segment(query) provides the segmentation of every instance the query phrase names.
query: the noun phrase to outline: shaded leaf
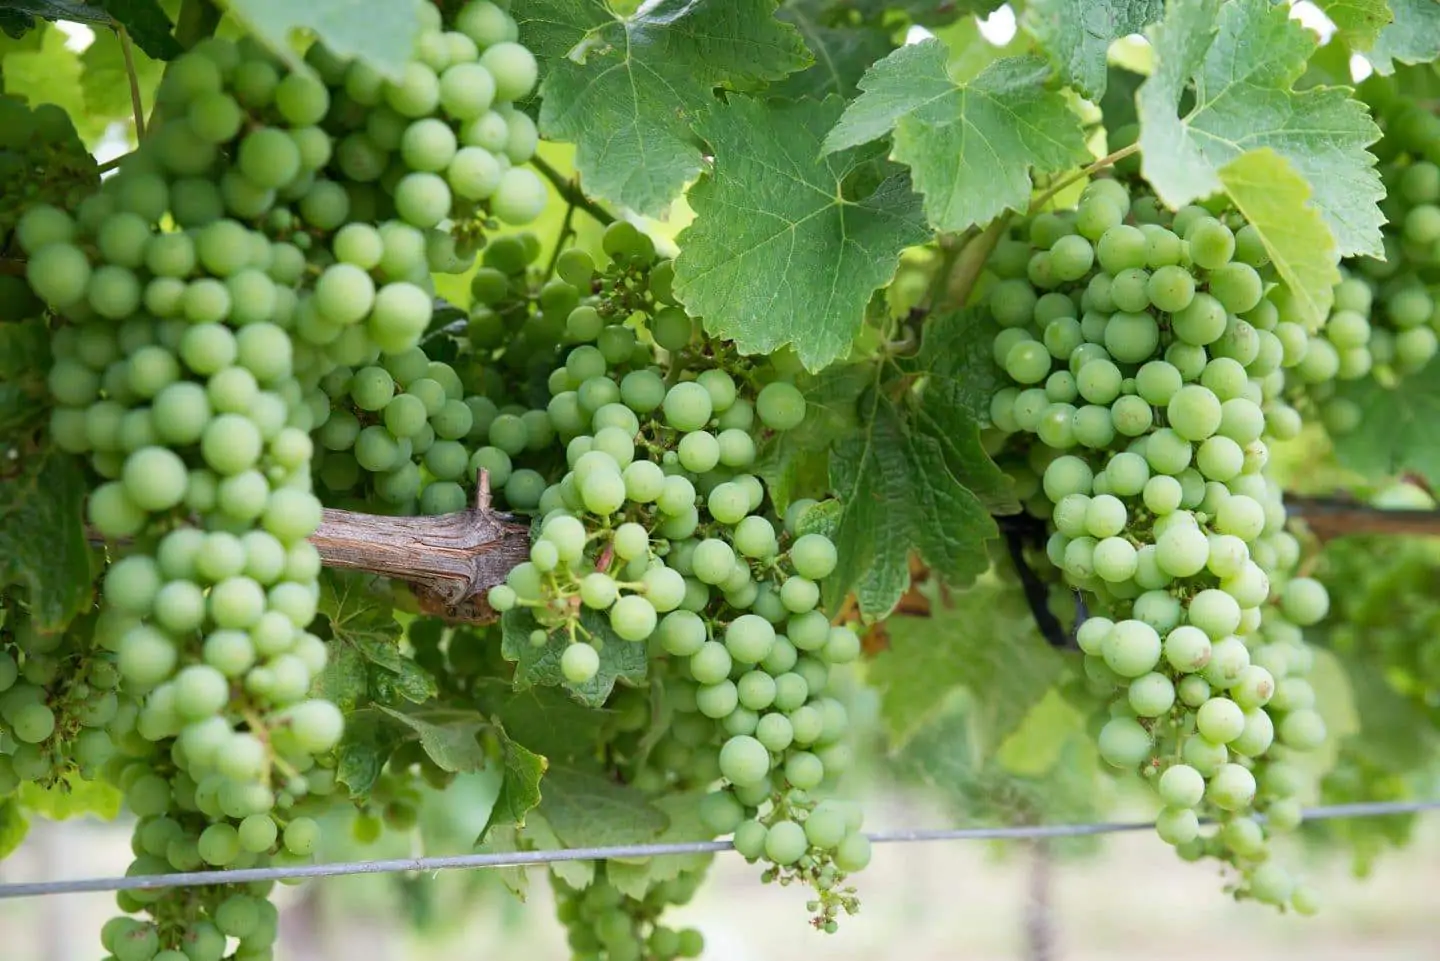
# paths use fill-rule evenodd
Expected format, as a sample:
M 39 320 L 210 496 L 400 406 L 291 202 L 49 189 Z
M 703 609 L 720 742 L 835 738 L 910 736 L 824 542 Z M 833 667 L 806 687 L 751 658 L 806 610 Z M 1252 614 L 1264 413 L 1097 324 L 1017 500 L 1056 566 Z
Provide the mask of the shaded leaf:
M 427 756 L 442 770 L 454 773 L 475 773 L 487 767 L 488 757 L 477 736 L 492 727 L 488 720 L 476 712 L 464 710 L 432 709 L 420 714 L 403 713 L 385 706 L 379 706 L 378 710 L 407 729 L 416 737 Z
M 997 535 L 996 525 L 982 501 L 955 476 L 949 463 L 952 452 L 925 427 L 916 425 L 883 389 L 870 389 L 859 405 L 861 428 L 837 443 L 831 457 L 831 486 L 843 508 L 834 536 L 840 560 L 836 571 L 825 582 L 827 605 L 836 610 L 846 593 L 854 591 L 862 614 L 871 617 L 883 616 L 896 605 L 910 582 L 909 558 L 913 551 L 942 579 L 952 584 L 965 584 L 990 566 L 984 541 Z
M 29 822 L 21 808 L 19 800 L 13 796 L 0 801 L 0 860 L 5 859 L 17 849 L 28 834 Z
M 403 738 L 398 727 L 387 722 L 379 710 L 363 709 L 347 715 L 344 734 L 337 750 L 336 779 L 346 785 L 354 798 L 365 798 L 378 780 L 385 763 Z
M 826 17 L 833 5 L 823 0 L 789 0 L 779 9 L 778 18 L 797 27 L 814 60 L 812 65 L 772 85 L 767 92 L 775 96 L 794 98 L 809 97 L 819 100 L 833 94 L 849 99 L 856 94 L 858 81 L 870 65 L 894 49 L 889 32 L 872 22 L 833 24 L 834 17 Z
M 37 318 L 21 323 L 0 323 L 0 456 L 8 456 L 11 450 L 19 450 L 13 441 L 44 424 L 50 410 L 46 373 L 50 366 L 49 333 L 44 320 Z M 11 295 L 7 289 L 5 296 Z
M 101 4 L 114 20 L 125 27 L 135 45 L 149 57 L 161 60 L 168 60 L 178 56 L 182 49 L 171 33 L 173 26 L 158 0 L 102 0 Z
M 1392 386 L 1382 385 L 1376 378 L 1368 377 L 1338 383 L 1337 395 L 1358 404 L 1362 417 L 1356 429 L 1333 439 L 1335 453 L 1341 464 L 1370 478 L 1384 478 L 1409 470 L 1420 474 L 1432 485 L 1440 484 L 1440 361 L 1432 361 L 1425 369 Z
M 693 187 L 688 197 L 698 219 L 680 235 L 674 291 L 712 335 L 732 339 L 743 353 L 772 353 L 791 343 L 805 367 L 816 371 L 846 354 L 861 325 L 870 295 L 893 276 L 902 250 L 927 238 L 918 200 L 903 176 L 888 177 L 864 199 L 850 199 L 843 190 L 848 179 L 877 155 L 854 150 L 819 158 L 820 143 L 844 108 L 840 99 L 773 106 L 738 97 L 706 114 L 697 127 L 715 153 L 714 172 Z
M 690 125 L 714 103 L 714 88 L 747 90 L 805 67 L 810 61 L 796 28 L 775 19 L 775 0 L 658 0 L 622 17 L 601 0 L 531 0 L 517 11 L 523 39 L 544 63 L 539 125 L 544 135 L 577 144 L 576 166 L 588 194 L 657 215 L 701 172 L 702 156 Z
M 637 683 L 645 679 L 648 667 L 645 643 L 625 641 L 613 633 L 605 616 L 590 609 L 582 609 L 579 622 L 592 636 L 601 640 L 600 665 L 596 675 L 584 684 L 576 685 L 566 680 L 560 667 L 561 659 L 569 642 L 568 634 L 561 629 L 548 632 L 545 645 L 537 647 L 530 642 L 531 633 L 540 627 L 528 610 L 517 608 L 504 614 L 502 618 L 503 637 L 502 652 L 507 660 L 517 662 L 514 680 L 515 689 L 522 691 L 534 686 L 562 687 L 579 702 L 589 707 L 601 707 L 619 678 Z
M 317 610 L 329 627 L 329 658 L 325 671 L 317 678 L 318 690 L 346 710 L 368 701 L 423 703 L 437 695 L 435 679 L 400 650 L 401 625 L 395 620 L 392 601 L 369 590 L 374 579 L 367 575 L 327 569 L 322 578 Z
M 92 587 L 91 550 L 86 539 L 83 521 L 87 483 L 75 459 L 49 447 L 29 452 L 10 452 L 15 458 L 0 466 L 0 586 L 15 584 L 28 588 L 31 613 L 37 628 L 48 633 L 60 630 L 89 603 Z
M 947 74 L 948 49 L 934 39 L 902 47 L 873 67 L 859 83 L 864 93 L 852 103 L 825 139 L 824 151 L 834 152 L 893 134 L 893 159 L 910 166 L 915 185 L 925 198 L 925 212 L 931 224 L 939 230 L 958 231 L 990 220 L 1006 209 L 1021 210 L 1028 206 L 1032 187 L 1031 170 L 1046 173 L 1067 168 L 1088 157 L 1080 124 L 1061 94 L 1044 89 L 1048 65 L 1037 57 L 1008 58 L 994 62 L 968 84 L 956 84 Z
M 1270 146 L 1293 166 L 1312 188 L 1311 201 L 1335 237 L 1341 256 L 1362 253 L 1380 256 L 1382 215 L 1377 205 L 1384 193 L 1373 156 L 1365 149 L 1380 133 L 1364 105 L 1339 88 L 1313 87 L 1298 92 L 1293 89 L 1317 43 L 1314 35 L 1288 16 L 1287 9 L 1264 0 L 1173 0 L 1165 21 L 1148 33 L 1156 55 L 1156 70 L 1138 91 L 1142 171 L 1163 201 L 1174 208 L 1223 190 L 1220 169 L 1245 152 Z M 1177 112 L 1192 82 L 1194 107 L 1182 118 Z
M 640 791 L 618 783 L 608 777 L 557 765 L 548 772 L 538 810 L 560 841 L 567 847 L 596 847 L 647 843 L 654 840 L 667 826 L 668 820 L 664 813 L 652 805 Z
M 606 879 L 629 897 L 642 899 L 654 885 L 677 878 L 683 873 L 701 870 L 714 857 L 711 853 L 702 853 L 630 859 L 612 859 L 606 863 Z M 700 791 L 681 794 L 663 795 L 651 802 L 668 820 L 666 828 L 654 839 L 655 843 L 665 844 L 712 840 L 713 832 L 706 827 L 700 817 L 700 801 L 707 792 Z

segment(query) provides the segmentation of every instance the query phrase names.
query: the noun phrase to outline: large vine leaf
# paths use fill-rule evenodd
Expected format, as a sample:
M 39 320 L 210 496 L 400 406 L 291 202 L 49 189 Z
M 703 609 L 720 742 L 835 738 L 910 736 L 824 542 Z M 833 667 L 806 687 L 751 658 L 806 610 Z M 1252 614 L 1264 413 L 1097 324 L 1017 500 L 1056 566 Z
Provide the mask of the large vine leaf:
M 975 698 L 974 716 L 981 721 L 980 740 L 987 755 L 1008 737 L 1064 671 L 1063 658 L 1040 637 L 1022 593 L 991 575 L 964 592 L 940 594 L 928 617 L 894 616 L 884 622 L 889 647 L 872 660 L 869 677 L 881 696 L 880 712 L 893 750 L 901 748 L 950 703 L 959 691 L 967 691 Z
M 505 613 L 502 619 L 503 638 L 502 651 L 504 658 L 517 663 L 513 681 L 517 692 L 539 685 L 563 687 L 574 699 L 589 707 L 602 707 L 617 681 L 622 678 L 637 684 L 646 678 L 648 664 L 645 644 L 623 640 L 611 630 L 605 615 L 583 608 L 579 623 L 591 636 L 600 640 L 600 666 L 595 676 L 583 684 L 573 684 L 565 678 L 560 666 L 562 657 L 570 642 L 568 632 L 559 629 L 548 632 L 545 643 L 539 646 L 532 644 L 530 635 L 541 627 L 527 609 L 519 608 Z
M 66 46 L 67 36 L 52 24 L 45 24 L 40 31 L 41 43 L 37 48 L 16 50 L 6 55 L 4 62 L 4 92 L 19 97 L 33 106 L 47 102 L 66 110 L 82 139 L 93 141 L 103 134 L 108 121 L 102 118 L 92 119 L 87 115 L 81 84 L 81 68 L 79 56 Z
M 905 176 L 890 176 L 865 197 L 847 195 L 848 179 L 876 157 L 876 151 L 848 151 L 820 157 L 820 142 L 844 109 L 840 98 L 771 105 L 738 96 L 701 119 L 697 127 L 714 152 L 714 171 L 691 189 L 689 199 L 698 219 L 680 237 L 674 291 L 712 335 L 732 339 L 743 353 L 772 353 L 791 343 L 805 367 L 816 371 L 845 354 L 861 326 L 869 296 L 893 276 L 902 250 L 927 238 L 919 203 Z
M 1335 453 L 1342 464 L 1368 477 L 1379 478 L 1413 470 L 1433 485 L 1440 484 L 1440 361 L 1435 361 L 1417 374 L 1407 377 L 1399 385 L 1387 386 L 1370 377 L 1340 383 L 1338 395 L 1357 404 L 1361 412 L 1361 421 L 1355 430 L 1334 438 Z
M 707 853 L 628 859 L 612 859 L 606 863 L 606 877 L 610 883 L 632 898 L 642 899 L 654 885 L 680 877 L 684 873 L 702 870 L 714 856 Z M 654 843 L 667 844 L 712 840 L 714 832 L 705 826 L 700 816 L 701 800 L 707 792 L 702 790 L 680 794 L 663 795 L 650 802 L 668 821 L 666 828 L 654 838 Z
M 14 440 L 43 425 L 49 410 L 49 395 L 45 377 L 50 365 L 49 331 L 43 319 L 36 318 L 22 323 L 0 323 L 0 439 L 0 457 L 18 456 L 19 446 Z M 20 280 L 20 292 L 7 287 L 2 296 L 23 297 L 28 290 Z M 34 306 L 38 311 L 40 307 L 37 301 Z
M 601 774 L 557 766 L 546 777 L 544 795 L 539 804 L 539 811 L 559 839 L 568 847 L 611 846 L 644 843 L 654 840 L 668 825 L 668 818 L 648 801 L 643 793 Z
M 833 533 L 841 562 L 825 585 L 828 601 L 835 609 L 845 594 L 854 591 L 862 614 L 879 618 L 893 609 L 910 583 L 909 555 L 916 552 L 932 571 L 949 583 L 962 584 L 981 574 L 989 565 L 984 541 L 997 535 L 997 528 L 984 503 L 954 474 L 946 445 L 932 434 L 927 425 L 910 420 L 909 411 L 880 386 L 868 390 L 859 405 L 859 429 L 836 444 L 830 459 L 830 482 L 842 508 Z
M 1107 51 L 1114 41 L 1131 34 L 1140 33 L 1147 26 L 1160 20 L 1164 12 L 1164 0 L 1033 0 L 1025 6 L 1022 23 L 1055 63 L 1063 80 L 1091 99 L 1098 100 L 1105 92 L 1107 85 Z
M 1368 56 L 1378 73 L 1387 75 L 1394 72 L 1396 61 L 1407 64 L 1425 63 L 1440 57 L 1440 4 L 1433 0 L 1389 0 L 1394 20 L 1381 31 Z
M 1333 238 L 1311 201 L 1311 188 L 1282 156 L 1268 147 L 1242 154 L 1219 170 L 1220 179 L 1228 196 L 1258 234 L 1280 276 L 1293 295 L 1293 303 L 1308 328 L 1318 331 L 1333 304 L 1333 288 L 1341 280 Z
M 0 860 L 6 858 L 18 848 L 28 834 L 29 822 L 21 808 L 18 799 L 13 796 L 0 801 Z
M 858 81 L 871 64 L 885 56 L 895 47 L 888 31 L 875 23 L 831 25 L 833 3 L 828 0 L 787 0 L 779 10 L 778 18 L 795 25 L 814 58 L 812 65 L 771 86 L 768 92 L 777 96 L 796 98 L 806 96 L 821 100 L 833 94 L 848 98 L 856 94 Z
M 1004 58 L 993 63 L 968 83 L 956 84 L 947 73 L 948 48 L 934 39 L 904 46 L 873 66 L 859 84 L 864 92 L 848 108 L 825 140 L 824 151 L 834 152 L 892 135 L 894 159 L 909 166 L 916 186 L 925 198 L 925 212 L 931 224 L 939 230 L 956 231 L 989 221 L 1006 209 L 1021 210 L 1028 205 L 1032 187 L 1031 170 L 1046 173 L 1067 168 L 1088 157 L 1079 118 L 1070 109 L 1061 93 L 1044 89 L 1050 67 L 1039 57 Z
M 1143 174 L 1167 205 L 1178 206 L 1223 190 L 1220 168 L 1247 151 L 1269 146 L 1291 163 L 1312 188 L 1312 202 L 1335 237 L 1340 255 L 1382 255 L 1380 227 L 1385 220 L 1377 205 L 1384 192 L 1367 146 L 1380 136 L 1364 105 L 1339 88 L 1292 89 L 1316 45 L 1315 36 L 1287 16 L 1287 8 L 1262 0 L 1172 0 L 1166 19 L 1148 33 L 1156 55 L 1156 70 L 1137 92 Z M 1194 105 L 1184 117 L 1179 115 L 1181 102 L 1193 82 Z
M 97 7 L 74 0 L 0 0 L 0 30 L 11 37 L 20 38 L 35 27 L 38 20 L 66 20 L 85 23 L 106 23 L 109 18 L 105 12 Z
M 59 631 L 90 602 L 92 577 L 91 554 L 83 526 L 86 480 L 76 460 L 49 447 L 28 451 L 7 451 L 6 461 L 0 464 L 0 586 L 15 584 L 27 588 L 31 615 L 38 629 L 48 632 Z
M 702 154 L 690 126 L 713 104 L 716 87 L 744 91 L 806 67 L 810 61 L 797 29 L 774 18 L 776 0 L 656 0 L 629 16 L 617 15 L 604 0 L 533 0 L 517 11 L 523 39 L 545 63 L 539 129 L 547 136 L 577 144 L 576 166 L 589 194 L 650 214 L 660 213 L 702 169 Z
M 339 56 L 356 58 L 368 64 L 387 77 L 398 79 L 412 55 L 419 28 L 419 0 L 386 0 L 382 3 L 361 0 L 227 0 L 229 13 L 275 53 L 296 69 L 305 69 L 302 59 L 289 40 L 295 31 L 310 31 Z

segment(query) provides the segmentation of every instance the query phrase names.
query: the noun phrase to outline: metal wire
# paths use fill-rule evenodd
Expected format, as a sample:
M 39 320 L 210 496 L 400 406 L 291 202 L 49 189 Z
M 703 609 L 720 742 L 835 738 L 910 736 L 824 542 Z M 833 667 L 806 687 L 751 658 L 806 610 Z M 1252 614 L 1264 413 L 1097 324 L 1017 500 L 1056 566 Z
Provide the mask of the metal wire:
M 0 884 L 0 900 L 76 893 L 144 890 L 351 875 L 532 866 L 567 861 L 619 859 L 716 852 L 734 850 L 731 841 L 692 842 L 617 846 L 330 863 L 294 866 L 188 872 L 160 875 Z M 1091 836 L 1151 829 L 1154 822 L 1120 822 L 947 829 L 883 830 L 866 835 L 874 843 L 900 843 L 963 840 L 1012 840 Z M 1440 798 L 1413 802 L 1367 802 L 1316 807 L 1304 811 L 1305 821 L 1398 815 L 1440 810 Z

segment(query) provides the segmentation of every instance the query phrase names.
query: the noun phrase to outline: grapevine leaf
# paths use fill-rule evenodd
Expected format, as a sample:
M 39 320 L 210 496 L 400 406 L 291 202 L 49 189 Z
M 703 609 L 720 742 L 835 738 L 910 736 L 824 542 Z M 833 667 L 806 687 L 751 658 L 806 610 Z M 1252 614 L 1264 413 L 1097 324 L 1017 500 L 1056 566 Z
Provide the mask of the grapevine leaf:
M 932 438 L 944 451 L 947 464 L 954 477 L 977 495 L 992 513 L 1012 513 L 1018 510 L 1011 479 L 994 463 L 981 441 L 980 426 L 988 420 L 990 399 L 1006 382 L 989 349 L 999 329 L 982 312 L 974 309 L 937 317 L 927 327 L 917 367 L 925 373 L 924 389 L 915 412 L 916 430 Z
M 118 788 L 102 780 L 85 780 L 68 775 L 65 780 L 46 788 L 35 782 L 23 782 L 19 789 L 18 798 L 27 810 L 53 821 L 65 820 L 74 817 L 92 815 L 108 822 L 118 817 L 122 806 L 123 794 Z
M 596 863 L 592 861 L 561 860 L 553 862 L 549 865 L 550 871 L 576 890 L 584 890 L 594 882 Z M 560 838 L 543 815 L 537 812 L 528 821 L 526 827 L 526 838 L 532 849 L 548 851 L 564 850 L 568 846 Z
M 1057 688 L 1051 686 L 1033 705 L 1020 722 L 1000 743 L 995 753 L 995 761 L 1006 770 L 1017 775 L 1038 776 L 1052 770 L 1060 761 L 1070 737 L 1086 737 L 1086 716 L 1067 701 Z
M 1105 93 L 1100 102 L 1101 110 L 1107 129 L 1113 131 L 1125 126 L 1138 122 L 1135 93 L 1146 78 L 1141 74 L 1117 65 L 1111 65 L 1108 70 Z
M 182 49 L 171 33 L 173 26 L 158 0 L 102 0 L 102 5 L 111 18 L 124 27 L 134 42 L 148 57 L 160 60 L 168 60 L 178 56 Z
M 107 23 L 110 18 L 104 10 L 96 6 L 72 0 L 0 0 L 0 29 L 10 36 L 18 39 L 35 27 L 37 19 L 53 21 L 61 20 L 100 24 Z
M 894 46 L 886 29 L 868 24 L 829 26 L 826 17 L 830 5 L 823 0 L 788 0 L 778 12 L 779 19 L 791 23 L 798 29 L 815 61 L 812 65 L 771 86 L 768 92 L 774 95 L 796 99 L 808 96 L 820 101 L 833 93 L 848 99 L 855 95 L 858 81 L 869 66 L 890 52 Z
M 1293 303 L 1309 329 L 1318 330 L 1328 315 L 1333 299 L 1333 288 L 1341 280 L 1333 235 L 1311 202 L 1311 189 L 1284 157 L 1267 147 L 1244 153 L 1217 171 L 1226 192 L 1236 208 L 1256 230 L 1279 275 L 1293 295 Z
M 593 756 L 605 713 L 582 706 L 555 689 L 534 687 L 527 690 L 514 692 L 506 685 L 506 696 L 496 712 L 511 738 L 556 763 L 578 766 L 586 756 Z
M 1057 66 L 1062 79 L 1092 100 L 1097 100 L 1105 92 L 1107 84 L 1107 51 L 1114 41 L 1128 35 L 1139 33 L 1147 26 L 1159 20 L 1164 14 L 1164 0 L 1031 0 L 1026 7 L 1021 21 Z
M 454 773 L 475 773 L 487 767 L 488 758 L 479 740 L 479 735 L 491 727 L 491 723 L 477 712 L 463 710 L 431 709 L 422 715 L 405 713 L 381 705 L 378 709 L 385 715 L 409 729 L 418 739 L 422 748 L 434 763 L 443 770 Z
M 477 852 L 491 854 L 507 854 L 533 849 L 525 841 L 519 828 L 512 824 L 499 824 L 492 828 L 488 828 L 477 843 L 476 848 Z M 525 901 L 528 890 L 528 871 L 522 866 L 491 869 L 496 872 L 504 885 L 521 901 Z
M 1006 209 L 1023 210 L 1030 201 L 1032 169 L 1045 174 L 1070 167 L 1088 157 L 1079 118 L 1069 108 L 1063 95 L 1043 87 L 1050 69 L 1044 60 L 1033 56 L 999 59 L 967 84 L 956 84 L 945 71 L 949 52 L 942 42 L 932 39 L 905 46 L 874 65 L 860 82 L 863 94 L 850 105 L 823 143 L 826 153 L 857 146 L 892 133 L 894 159 L 910 166 L 916 187 L 925 198 L 925 213 L 936 230 L 957 231 L 991 220 Z
M 986 754 L 1010 735 L 1064 670 L 1063 659 L 1039 636 L 1022 594 L 990 577 L 965 591 L 941 597 L 929 617 L 893 616 L 884 623 L 890 646 L 873 660 L 870 675 L 881 696 L 881 714 L 894 747 L 903 746 L 952 699 L 958 689 L 969 691 L 978 701 L 976 722 L 983 720 L 981 742 L 987 746 Z
M 831 485 L 844 507 L 834 535 L 840 558 L 839 566 L 826 583 L 827 599 L 836 609 L 846 592 L 855 592 L 862 614 L 881 617 L 895 607 L 908 584 L 910 554 L 914 552 L 947 583 L 964 584 L 989 567 L 984 542 L 997 534 L 996 525 L 980 499 L 952 474 L 945 446 L 924 429 L 916 428 L 882 389 L 871 389 L 860 403 L 860 429 L 838 442 L 831 456 Z
M 13 796 L 0 802 L 0 860 L 7 858 L 18 848 L 28 834 L 29 822 L 21 808 L 19 800 Z
M 668 820 L 664 813 L 652 805 L 641 792 L 632 787 L 618 783 L 606 776 L 561 766 L 550 768 L 545 780 L 545 788 L 538 810 L 560 841 L 568 847 L 594 847 L 646 843 L 655 839 L 667 826 Z
M 871 381 L 873 372 L 866 364 L 835 365 L 815 375 L 803 375 L 796 379 L 796 385 L 804 394 L 807 404 L 805 420 L 795 429 L 778 434 L 766 445 L 754 470 L 765 482 L 767 492 L 777 510 L 783 512 L 793 500 L 806 496 L 820 497 L 828 490 L 829 451 L 836 441 L 855 427 L 855 401 Z
M 82 138 L 93 140 L 102 135 L 108 123 L 107 119 L 87 117 L 81 85 L 81 67 L 78 55 L 66 46 L 67 36 L 52 24 L 46 24 L 41 32 L 41 45 L 36 49 L 17 50 L 8 54 L 4 62 L 4 91 L 33 105 L 50 102 L 66 111 Z
M 603 0 L 532 0 L 519 11 L 521 34 L 545 65 L 539 124 L 544 135 L 577 144 L 576 167 L 589 194 L 650 214 L 660 213 L 702 169 L 702 154 L 690 126 L 714 101 L 715 87 L 746 90 L 804 68 L 810 61 L 797 30 L 775 18 L 776 0 L 656 0 L 627 17 L 615 14 Z
M 335 54 L 363 61 L 387 77 L 398 79 L 411 57 L 419 26 L 419 0 L 390 0 L 379 4 L 361 0 L 228 0 L 229 13 L 276 54 L 296 69 L 308 69 L 290 41 L 293 31 L 310 31 Z
M 872 292 L 893 277 L 901 250 L 927 238 L 917 198 L 904 176 L 889 177 L 863 199 L 846 195 L 845 182 L 876 154 L 853 151 L 818 157 L 821 141 L 844 107 L 834 96 L 819 104 L 812 101 L 770 106 L 740 97 L 706 115 L 697 127 L 715 153 L 714 172 L 692 188 L 688 197 L 698 219 L 679 238 L 681 253 L 676 261 L 675 292 L 713 335 L 734 340 L 743 353 L 772 353 L 791 343 L 805 366 L 814 372 L 845 354 L 860 327 Z
M 50 366 L 49 333 L 43 320 L 37 318 L 23 323 L 0 323 L 0 436 L 8 440 L 0 442 L 0 454 L 8 454 L 9 438 L 18 438 L 43 424 L 48 410 L 48 390 L 45 376 Z M 19 292 L 13 294 L 7 288 L 5 296 L 25 296 Z
M 1350 49 L 1370 50 L 1378 36 L 1392 21 L 1392 13 L 1386 0 L 1313 0 L 1336 26 L 1339 39 Z M 1423 0 L 1433 5 L 1433 0 Z
M 0 586 L 15 584 L 28 588 L 31 614 L 39 630 L 50 632 L 61 630 L 91 600 L 91 551 L 86 539 L 83 521 L 87 484 L 78 463 L 71 457 L 46 448 L 26 453 L 0 468 Z
M 490 830 L 500 824 L 523 826 L 528 813 L 539 805 L 542 799 L 540 785 L 547 768 L 547 759 L 531 751 L 511 738 L 502 736 L 501 745 L 504 774 L 499 791 L 492 806 L 487 822 L 480 836 L 482 841 Z
M 1340 255 L 1367 254 L 1383 257 L 1380 228 L 1385 220 L 1377 205 L 1384 193 L 1373 156 L 1364 148 L 1380 136 L 1364 105 L 1340 88 L 1314 87 L 1298 92 L 1292 88 L 1317 44 L 1314 35 L 1288 17 L 1287 8 L 1261 0 L 1173 0 L 1165 20 L 1148 33 L 1158 61 L 1154 72 L 1137 93 L 1143 174 L 1164 202 L 1174 207 L 1214 194 L 1225 187 L 1219 170 L 1242 153 L 1268 146 L 1289 161 L 1312 188 L 1312 202 L 1337 240 Z M 1194 106 L 1182 118 L 1179 107 L 1192 81 Z
M 568 632 L 561 630 L 548 631 L 545 645 L 537 647 L 531 643 L 531 633 L 540 627 L 528 610 L 518 608 L 505 613 L 502 619 L 503 638 L 502 651 L 505 658 L 517 664 L 514 679 L 515 690 L 522 691 L 537 685 L 563 687 L 580 703 L 593 708 L 602 706 L 619 678 L 638 683 L 646 678 L 647 660 L 645 644 L 622 640 L 610 629 L 608 621 L 603 615 L 583 608 L 579 623 L 592 636 L 601 641 L 599 670 L 590 681 L 577 685 L 566 680 L 560 668 L 561 658 L 569 642 Z
M 1434 361 L 1421 372 L 1407 378 L 1399 386 L 1385 386 L 1372 377 L 1340 382 L 1337 395 L 1356 403 L 1362 413 L 1356 430 L 1334 437 L 1335 454 L 1342 465 L 1371 478 L 1381 478 L 1413 469 L 1432 485 L 1440 484 L 1440 361 Z
M 629 897 L 642 899 L 655 884 L 677 878 L 684 872 L 702 870 L 713 856 L 707 853 L 631 859 L 612 859 L 606 863 L 607 880 Z M 666 828 L 654 839 L 655 843 L 667 844 L 712 840 L 713 832 L 706 828 L 700 816 L 700 801 L 705 791 L 660 796 L 651 803 L 669 820 Z
M 372 579 L 366 575 L 330 570 L 322 577 L 318 613 L 328 622 L 330 659 L 317 681 L 317 693 L 330 699 L 348 711 L 364 700 L 425 702 L 437 694 L 436 682 L 424 669 L 402 653 L 399 646 L 402 629 L 394 617 L 393 604 L 369 590 Z
M 98 30 L 93 41 L 81 55 L 81 85 L 86 106 L 90 115 L 129 122 L 134 114 L 125 62 L 120 41 L 112 30 Z M 132 57 L 141 92 L 142 105 L 147 112 L 153 105 L 155 91 L 163 74 L 164 63 L 139 51 L 134 51 Z
M 363 709 L 347 715 L 344 734 L 337 750 L 338 757 L 336 771 L 337 780 L 346 785 L 353 797 L 362 798 L 368 795 L 378 780 L 385 763 L 403 739 L 395 725 L 388 723 L 380 712 L 374 709 Z
M 1351 688 L 1360 730 L 1354 736 L 1363 740 L 1368 761 L 1399 771 L 1421 770 L 1433 754 L 1435 739 L 1428 713 L 1412 699 L 1399 694 L 1384 676 L 1382 664 L 1375 658 L 1343 657 L 1337 655 Z
M 1394 72 L 1396 62 L 1407 64 L 1425 63 L 1440 58 L 1440 4 L 1433 0 L 1389 0 L 1394 19 L 1380 33 L 1368 56 L 1378 73 L 1388 75 Z

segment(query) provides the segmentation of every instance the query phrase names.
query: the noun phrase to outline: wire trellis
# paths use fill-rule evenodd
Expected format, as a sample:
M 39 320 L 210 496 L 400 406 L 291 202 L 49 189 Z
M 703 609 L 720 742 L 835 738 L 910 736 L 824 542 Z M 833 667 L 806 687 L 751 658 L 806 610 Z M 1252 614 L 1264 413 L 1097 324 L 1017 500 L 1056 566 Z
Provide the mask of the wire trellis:
M 535 866 L 558 862 L 640 858 L 715 852 L 734 850 L 731 841 L 702 841 L 410 858 L 325 863 L 306 865 L 186 872 L 158 875 L 97 878 L 0 884 L 0 900 L 79 893 L 145 890 L 354 875 Z M 973 840 L 1026 840 L 1091 836 L 1151 829 L 1154 822 L 1132 821 L 1046 825 L 877 831 L 865 835 L 875 844 Z M 1440 810 L 1440 799 L 1408 802 L 1365 802 L 1313 807 L 1304 811 L 1304 821 L 1402 815 Z

